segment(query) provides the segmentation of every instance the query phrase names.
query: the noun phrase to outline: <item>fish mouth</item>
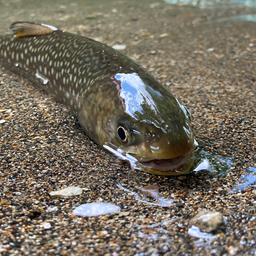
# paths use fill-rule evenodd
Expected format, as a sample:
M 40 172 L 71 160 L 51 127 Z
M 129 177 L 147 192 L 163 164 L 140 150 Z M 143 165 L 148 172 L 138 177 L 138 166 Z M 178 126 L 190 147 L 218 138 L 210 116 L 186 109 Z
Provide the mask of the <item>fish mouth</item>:
M 194 160 L 192 157 L 192 152 L 183 155 L 168 159 L 155 159 L 144 161 L 139 161 L 140 165 L 141 165 L 143 170 L 150 173 L 154 174 L 167 176 L 172 175 L 180 175 L 187 174 L 191 168 L 193 164 Z
M 132 169 L 136 169 L 144 171 L 152 174 L 166 176 L 175 176 L 188 174 L 193 165 L 194 161 L 194 157 L 193 156 L 195 147 L 193 147 L 189 153 L 172 158 L 168 158 L 164 159 L 160 158 L 152 159 L 138 159 L 131 154 L 127 153 L 121 149 L 116 147 L 115 145 L 109 142 L 104 142 L 106 143 L 102 146 L 106 149 L 117 156 L 118 158 L 123 160 L 129 162 Z M 197 145 L 196 141 L 194 145 Z

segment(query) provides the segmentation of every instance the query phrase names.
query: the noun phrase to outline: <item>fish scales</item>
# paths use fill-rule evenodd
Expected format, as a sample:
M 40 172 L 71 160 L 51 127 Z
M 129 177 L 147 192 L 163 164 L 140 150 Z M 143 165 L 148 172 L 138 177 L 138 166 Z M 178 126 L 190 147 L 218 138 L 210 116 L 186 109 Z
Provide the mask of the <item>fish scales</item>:
M 0 47 L 1 51 L 0 64 L 7 66 L 12 70 L 27 77 L 51 95 L 57 100 L 67 104 L 75 113 L 79 113 L 79 103 L 73 98 L 83 99 L 86 93 L 95 82 L 95 81 L 114 74 L 118 71 L 126 72 L 127 68 L 117 62 L 122 56 L 103 44 L 98 43 L 87 38 L 79 36 L 71 36 L 67 33 L 61 31 L 57 31 L 50 36 L 39 36 L 31 38 L 27 38 L 12 40 L 12 36 L 5 36 L 0 38 Z M 73 95 L 69 94 L 74 91 Z
M 27 78 L 52 96 L 58 101 L 63 103 L 71 109 L 88 135 L 97 143 L 117 155 L 122 154 L 135 168 L 162 175 L 178 175 L 186 172 L 192 162 L 191 158 L 194 142 L 193 134 L 191 130 L 189 113 L 184 106 L 179 103 L 175 97 L 150 74 L 127 56 L 104 44 L 85 37 L 61 31 L 47 25 L 32 23 L 23 22 L 11 24 L 11 28 L 15 36 L 9 35 L 0 36 L 0 64 Z

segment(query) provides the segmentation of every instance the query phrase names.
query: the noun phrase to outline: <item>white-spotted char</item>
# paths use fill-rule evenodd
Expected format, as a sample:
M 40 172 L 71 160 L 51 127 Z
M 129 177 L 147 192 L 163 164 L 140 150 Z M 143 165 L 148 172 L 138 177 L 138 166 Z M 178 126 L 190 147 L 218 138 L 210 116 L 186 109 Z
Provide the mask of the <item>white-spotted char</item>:
M 186 108 L 179 103 L 177 99 L 148 72 L 122 53 L 108 46 L 85 37 L 61 31 L 54 27 L 48 25 L 28 22 L 17 22 L 10 25 L 14 35 L 0 36 L 0 64 L 22 75 L 51 95 L 57 100 L 70 107 L 89 137 L 109 151 L 129 162 L 133 168 L 141 169 L 148 172 L 160 175 L 179 175 L 187 173 L 193 164 L 193 157 L 194 139 L 190 124 L 190 115 Z

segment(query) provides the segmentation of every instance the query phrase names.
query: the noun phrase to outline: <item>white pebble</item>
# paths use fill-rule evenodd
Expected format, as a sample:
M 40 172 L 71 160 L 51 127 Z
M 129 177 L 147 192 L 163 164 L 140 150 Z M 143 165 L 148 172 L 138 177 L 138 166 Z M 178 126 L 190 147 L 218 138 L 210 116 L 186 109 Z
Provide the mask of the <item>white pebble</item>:
M 126 45 L 116 44 L 111 47 L 117 50 L 124 50 L 126 47 Z
M 52 196 L 62 196 L 67 197 L 72 196 L 81 195 L 83 190 L 81 190 L 83 189 L 78 187 L 72 186 L 61 190 L 55 191 L 50 192 L 49 194 Z
M 122 209 L 118 206 L 102 202 L 93 202 L 95 203 L 90 203 L 81 205 L 76 208 L 73 210 L 73 214 L 80 216 L 89 216 L 89 217 L 102 215 L 106 214 L 120 211 Z
M 49 222 L 45 222 L 41 224 L 44 229 L 46 229 L 46 230 L 51 228 L 51 224 Z

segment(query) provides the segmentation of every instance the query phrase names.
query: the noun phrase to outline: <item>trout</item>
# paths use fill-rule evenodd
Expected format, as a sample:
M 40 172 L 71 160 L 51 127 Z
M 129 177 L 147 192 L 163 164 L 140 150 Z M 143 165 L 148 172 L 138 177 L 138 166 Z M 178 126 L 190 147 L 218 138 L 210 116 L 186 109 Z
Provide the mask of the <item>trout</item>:
M 57 100 L 71 109 L 88 136 L 98 144 L 118 157 L 129 162 L 132 168 L 141 170 L 158 175 L 178 175 L 187 174 L 193 165 L 193 154 L 195 142 L 191 126 L 191 119 L 188 110 L 176 99 L 174 95 L 143 68 L 127 56 L 109 46 L 85 37 L 61 31 L 50 25 L 28 22 L 15 22 L 10 27 L 13 34 L 0 36 L 0 64 L 26 78 Z

